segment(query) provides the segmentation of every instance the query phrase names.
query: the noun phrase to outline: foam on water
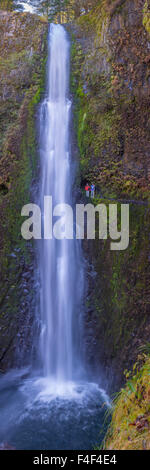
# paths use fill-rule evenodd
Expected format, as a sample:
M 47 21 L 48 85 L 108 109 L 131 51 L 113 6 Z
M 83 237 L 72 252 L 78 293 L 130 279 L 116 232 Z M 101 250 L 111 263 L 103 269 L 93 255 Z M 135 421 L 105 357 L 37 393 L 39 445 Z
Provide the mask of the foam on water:
M 83 256 L 79 240 L 59 240 L 40 240 L 39 253 L 40 289 L 37 317 L 40 325 L 40 339 L 36 341 L 37 353 L 36 370 L 31 363 L 30 368 L 10 372 L 1 377 L 0 384 L 1 422 L 0 441 L 6 441 L 18 449 L 91 449 L 97 438 L 104 420 L 104 414 L 107 408 L 111 406 L 108 396 L 97 384 L 88 380 L 82 352 L 83 335 L 83 303 L 84 283 Z M 73 167 L 70 152 L 69 129 L 69 123 L 71 102 L 68 97 L 69 91 L 69 45 L 67 35 L 63 27 L 59 25 L 51 25 L 49 39 L 48 81 L 47 96 L 41 105 L 40 124 L 40 152 L 41 156 L 40 205 L 43 213 L 43 200 L 45 195 L 52 195 L 54 204 L 63 203 L 68 203 L 72 205 L 72 193 Z M 24 8 L 33 8 L 33 3 L 26 1 Z
M 24 1 L 20 0 L 14 0 L 14 3 L 16 11 L 21 11 L 19 10 L 26 12 L 32 13 L 33 14 L 37 13 L 37 6 L 34 5 L 34 2 L 33 2 L 29 0 Z
M 73 401 L 80 402 L 80 406 L 82 403 L 83 405 L 89 400 L 96 394 L 98 394 L 102 401 L 110 408 L 111 404 L 109 397 L 103 389 L 99 388 L 98 384 L 91 382 L 74 382 L 70 381 L 64 382 L 56 382 L 50 378 L 43 378 L 39 377 L 34 379 L 34 382 L 32 376 L 29 380 L 24 382 L 24 384 L 20 386 L 20 391 L 29 397 L 29 401 L 32 405 L 39 402 L 48 403 L 52 401 L 56 398 L 68 401 Z
M 6 442 L 18 449 L 41 449 L 45 450 L 66 449 L 91 449 L 97 442 L 101 443 L 102 435 L 99 437 L 106 409 L 111 406 L 110 400 L 104 391 L 100 389 L 97 384 L 88 382 L 65 382 L 60 383 L 44 378 L 28 375 L 29 371 L 26 369 L 18 371 L 12 371 L 1 378 L 0 383 L 1 422 L 0 431 L 0 443 Z

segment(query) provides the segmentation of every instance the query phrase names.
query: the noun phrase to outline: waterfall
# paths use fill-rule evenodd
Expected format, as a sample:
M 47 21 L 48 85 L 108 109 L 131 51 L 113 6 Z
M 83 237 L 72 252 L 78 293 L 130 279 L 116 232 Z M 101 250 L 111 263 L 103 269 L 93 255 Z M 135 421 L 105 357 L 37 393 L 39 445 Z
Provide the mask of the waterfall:
M 42 320 L 40 343 L 44 376 L 50 377 L 59 382 L 67 381 L 73 379 L 79 365 L 80 360 L 78 356 L 80 339 L 79 322 L 79 314 L 81 311 L 81 303 L 83 286 L 82 279 L 82 259 L 80 247 L 80 242 L 75 240 L 56 240 L 53 236 L 53 240 L 43 240 L 40 247 L 40 277 L 41 281 L 40 298 L 41 322 Z M 44 196 L 52 195 L 53 205 L 64 203 L 73 204 L 72 197 L 73 165 L 71 160 L 69 140 L 69 122 L 71 102 L 68 98 L 69 72 L 69 44 L 65 30 L 61 25 L 55 25 L 50 25 L 49 42 L 48 81 L 47 97 L 43 102 L 41 108 L 40 131 L 41 167 L 40 204 L 43 205 Z
M 37 366 L 31 362 L 28 367 L 10 371 L 0 377 L 0 411 L 1 415 L 0 442 L 5 448 L 5 442 L 10 444 L 18 450 L 75 450 L 92 449 L 99 439 L 99 433 L 101 428 L 101 441 L 105 432 L 105 413 L 110 404 L 109 398 L 99 384 L 91 381 L 85 370 L 81 345 L 85 342 L 82 332 L 82 324 L 83 314 L 82 310 L 83 288 L 83 260 L 80 241 L 75 239 L 67 239 L 58 240 L 54 237 L 48 239 L 43 238 L 38 243 L 37 251 L 39 256 L 38 262 L 40 278 L 39 302 L 37 304 L 40 320 L 40 343 Z M 69 128 L 71 105 L 69 98 L 69 44 L 66 33 L 63 27 L 59 25 L 51 25 L 49 35 L 48 83 L 46 96 L 40 107 L 40 157 L 41 167 L 39 187 L 40 191 L 39 204 L 42 209 L 43 231 L 45 226 L 44 196 L 52 197 L 54 207 L 59 204 L 66 203 L 73 207 L 73 183 L 75 170 L 69 143 L 71 139 Z

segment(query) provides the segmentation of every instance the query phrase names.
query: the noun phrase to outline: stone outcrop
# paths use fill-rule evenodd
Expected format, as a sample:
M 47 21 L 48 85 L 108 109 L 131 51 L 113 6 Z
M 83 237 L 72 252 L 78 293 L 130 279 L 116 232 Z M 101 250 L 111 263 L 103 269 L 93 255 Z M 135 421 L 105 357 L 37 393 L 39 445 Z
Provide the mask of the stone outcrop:
M 21 359 L 23 354 L 25 339 L 26 337 L 26 356 L 28 350 L 30 333 L 32 321 L 32 309 L 31 294 L 34 282 L 33 275 L 33 258 L 32 247 L 27 245 L 21 237 L 21 226 L 22 222 L 21 213 L 21 207 L 29 201 L 30 190 L 36 174 L 37 160 L 35 119 L 36 115 L 36 108 L 45 85 L 45 61 L 47 53 L 47 36 L 48 26 L 44 19 L 28 14 L 21 14 L 14 12 L 7 12 L 0 10 L 0 74 L 1 78 L 0 91 L 0 106 L 1 110 L 0 127 L 0 254 L 0 369 L 3 370 L 14 363 L 14 355 L 16 348 L 20 351 L 17 356 Z

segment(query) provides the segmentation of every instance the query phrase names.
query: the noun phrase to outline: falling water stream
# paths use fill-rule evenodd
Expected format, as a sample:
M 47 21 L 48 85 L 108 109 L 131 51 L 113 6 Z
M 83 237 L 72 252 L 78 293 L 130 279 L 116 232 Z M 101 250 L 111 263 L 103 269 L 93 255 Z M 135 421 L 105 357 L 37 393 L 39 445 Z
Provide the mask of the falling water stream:
M 78 366 L 77 361 L 77 357 L 80 344 L 80 332 L 78 326 L 78 312 L 81 307 L 81 302 L 83 286 L 83 278 L 80 245 L 75 240 L 67 239 L 57 240 L 54 236 L 52 240 L 44 240 L 40 249 L 41 296 L 40 294 L 41 304 L 42 328 L 41 340 L 44 375 L 53 379 L 58 383 L 71 380 Z M 51 25 L 50 40 L 49 39 L 50 48 L 48 68 L 48 89 L 47 96 L 42 105 L 41 110 L 41 136 L 40 140 L 41 146 L 41 165 L 42 171 L 40 199 L 41 207 L 44 200 L 44 196 L 52 196 L 53 206 L 64 204 L 69 204 L 72 208 L 72 181 L 73 171 L 71 163 L 69 148 L 69 119 L 71 103 L 68 98 L 69 45 L 65 31 L 61 25 Z M 75 331 L 78 331 L 78 342 L 75 341 Z M 62 233 L 63 238 L 63 224 L 65 224 L 65 216 L 63 216 Z M 63 214 L 64 208 L 59 206 Z
M 90 381 L 87 375 L 82 352 L 82 347 L 84 336 L 82 329 L 82 316 L 83 280 L 84 276 L 82 252 L 80 242 L 74 239 L 67 239 L 57 240 L 54 236 L 51 240 L 47 238 L 38 242 L 40 286 L 39 302 L 37 302 L 37 314 L 40 326 L 40 333 L 37 339 L 37 365 L 33 367 L 31 362 L 29 368 L 10 371 L 0 379 L 1 415 L 0 442 L 6 442 L 18 449 L 59 449 L 90 449 L 102 440 L 104 429 L 100 436 L 104 420 L 104 414 L 110 403 L 106 394 L 97 383 Z M 54 206 L 63 203 L 73 205 L 72 194 L 72 187 L 74 175 L 74 165 L 71 157 L 69 124 L 71 103 L 69 99 L 69 42 L 64 28 L 59 25 L 51 25 L 49 36 L 48 82 L 46 97 L 41 105 L 40 120 L 40 153 L 41 157 L 40 202 L 42 209 L 44 223 L 44 196 L 51 196 Z
M 39 12 L 40 13 L 41 0 L 13 0 L 14 8 L 18 11 L 24 12 L 28 12 L 34 14 Z

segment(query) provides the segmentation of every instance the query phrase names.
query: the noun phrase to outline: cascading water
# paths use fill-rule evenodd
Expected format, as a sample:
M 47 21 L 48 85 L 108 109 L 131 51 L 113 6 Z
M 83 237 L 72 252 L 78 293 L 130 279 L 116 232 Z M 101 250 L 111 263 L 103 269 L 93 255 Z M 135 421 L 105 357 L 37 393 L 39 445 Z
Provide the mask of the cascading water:
M 64 240 L 56 240 L 55 237 L 51 240 L 43 240 L 40 250 L 40 259 L 41 291 L 40 298 L 41 302 L 42 330 L 41 338 L 42 356 L 44 371 L 44 375 L 49 376 L 53 376 L 56 381 L 72 380 L 75 371 L 75 365 L 77 368 L 77 353 L 78 349 L 75 343 L 75 335 L 73 335 L 73 331 L 78 324 L 78 312 L 81 308 L 82 286 L 82 262 L 79 241 L 63 239 Z M 51 25 L 49 41 L 50 49 L 48 68 L 48 89 L 47 98 L 43 103 L 41 109 L 41 166 L 42 170 L 41 193 L 41 206 L 45 196 L 51 195 L 54 207 L 58 204 L 66 203 L 72 205 L 72 198 L 71 193 L 73 172 L 71 162 L 69 148 L 69 119 L 71 103 L 68 98 L 69 45 L 64 28 L 59 25 Z
M 13 0 L 13 2 L 14 6 L 17 11 L 33 13 L 38 13 L 38 9 L 40 14 L 40 11 L 41 1 L 39 0 Z
M 36 369 L 30 364 L 28 369 L 13 370 L 1 377 L 0 382 L 1 417 L 0 442 L 7 442 L 17 449 L 58 450 L 91 449 L 96 443 L 101 441 L 105 432 L 104 426 L 100 438 L 99 433 L 104 423 L 104 415 L 106 407 L 110 406 L 109 400 L 105 392 L 99 388 L 98 384 L 90 382 L 84 374 L 80 351 L 80 336 L 82 328 L 81 314 L 82 310 L 83 278 L 82 257 L 79 243 L 74 239 L 57 240 L 54 236 L 52 239 L 39 240 L 40 303 L 40 352 Z M 41 106 L 40 133 L 41 161 L 40 202 L 44 214 L 43 198 L 53 196 L 53 206 L 64 203 L 72 205 L 72 186 L 74 174 L 73 164 L 70 158 L 69 145 L 69 117 L 71 104 L 68 97 L 69 46 L 65 31 L 62 26 L 51 25 L 49 40 L 48 85 L 47 96 Z

